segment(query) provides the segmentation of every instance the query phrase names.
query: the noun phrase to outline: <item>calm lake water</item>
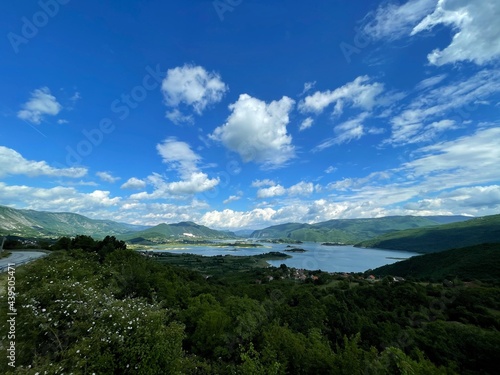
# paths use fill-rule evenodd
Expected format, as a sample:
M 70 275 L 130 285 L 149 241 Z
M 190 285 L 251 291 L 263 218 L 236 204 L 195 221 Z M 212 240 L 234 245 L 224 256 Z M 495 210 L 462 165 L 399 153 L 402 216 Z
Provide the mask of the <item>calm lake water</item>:
M 330 272 L 363 272 L 369 269 L 373 269 L 387 264 L 391 264 L 399 260 L 406 259 L 420 254 L 404 251 L 358 248 L 351 246 L 324 246 L 318 243 L 310 242 L 305 242 L 299 245 L 290 244 L 290 246 L 304 249 L 308 251 L 304 253 L 285 253 L 293 257 L 285 260 L 269 261 L 267 262 L 273 266 L 278 267 L 283 263 L 290 267 L 312 270 L 319 270 Z M 253 248 L 216 247 L 204 246 L 183 246 L 176 249 L 167 249 L 162 251 L 177 253 L 188 253 L 207 256 L 224 255 L 244 256 L 261 254 L 273 251 L 278 251 L 282 252 L 287 249 L 287 244 L 263 244 L 263 247 Z

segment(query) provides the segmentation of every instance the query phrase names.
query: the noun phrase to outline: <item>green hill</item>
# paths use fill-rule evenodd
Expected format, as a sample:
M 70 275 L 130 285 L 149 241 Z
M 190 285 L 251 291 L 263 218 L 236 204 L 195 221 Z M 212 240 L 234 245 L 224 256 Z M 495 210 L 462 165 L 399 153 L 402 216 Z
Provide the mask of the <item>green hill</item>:
M 465 220 L 466 218 L 462 216 L 440 216 L 430 217 L 408 216 L 392 216 L 379 218 L 357 219 L 331 220 L 314 224 L 289 223 L 280 225 L 273 226 L 260 230 L 254 231 L 251 236 L 253 238 L 265 239 L 276 238 L 287 238 L 304 241 L 329 242 L 333 242 L 349 244 L 353 244 L 382 235 L 383 234 L 413 228 L 427 227 L 439 225 L 443 222 Z
M 88 218 L 82 215 L 71 213 L 59 213 L 29 210 L 14 209 L 6 206 L 0 206 L 0 235 L 9 235 L 23 237 L 48 237 L 71 236 L 79 234 L 84 235 L 89 235 L 97 238 L 109 235 L 117 235 L 147 228 L 146 226 L 142 226 L 120 223 L 108 220 L 96 220 Z
M 413 257 L 409 259 L 368 271 L 377 276 L 393 275 L 391 276 L 411 277 L 421 279 L 429 279 L 442 280 L 446 278 L 451 279 L 457 277 L 463 280 L 468 280 L 475 279 L 483 281 L 500 280 L 500 243 L 494 244 L 483 244 L 470 247 L 448 250 L 437 253 L 427 254 Z
M 368 240 L 361 242 L 356 246 L 364 247 L 403 250 L 426 253 L 442 251 L 448 249 L 475 245 L 483 243 L 500 243 L 500 215 L 494 215 L 471 219 L 466 221 L 440 225 L 435 227 L 412 229 L 387 234 Z
M 200 240 L 201 239 L 221 239 L 238 238 L 234 235 L 232 233 L 213 230 L 207 227 L 190 222 L 181 222 L 174 224 L 167 224 L 163 223 L 148 229 L 118 236 L 118 238 L 122 240 L 135 242 L 139 239 L 156 242 L 160 242 L 166 240 L 183 238 L 184 239 Z

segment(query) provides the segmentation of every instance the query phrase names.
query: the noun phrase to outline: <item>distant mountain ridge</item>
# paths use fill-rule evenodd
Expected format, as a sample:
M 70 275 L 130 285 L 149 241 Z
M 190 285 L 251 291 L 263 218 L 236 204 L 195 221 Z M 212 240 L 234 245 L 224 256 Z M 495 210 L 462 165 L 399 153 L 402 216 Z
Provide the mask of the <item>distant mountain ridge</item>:
M 261 230 L 257 230 L 252 233 L 251 238 L 259 239 L 282 238 L 287 238 L 304 241 L 329 242 L 334 242 L 348 244 L 355 244 L 384 234 L 407 229 L 414 228 L 428 227 L 440 225 L 444 222 L 457 222 L 466 220 L 471 218 L 464 216 L 389 216 L 380 218 L 350 219 L 336 219 L 313 224 L 294 223 L 290 223 L 272 226 Z
M 363 247 L 404 250 L 425 253 L 436 252 L 454 248 L 477 245 L 483 243 L 500 243 L 500 214 L 469 219 L 465 221 L 446 224 L 434 227 L 411 229 L 387 234 L 361 242 L 357 245 Z
M 140 239 L 155 242 L 165 240 L 182 238 L 195 240 L 198 239 L 230 239 L 237 238 L 237 236 L 230 232 L 225 232 L 214 230 L 202 225 L 199 225 L 193 222 L 178 222 L 180 223 L 170 224 L 163 223 L 147 229 L 145 230 L 118 236 L 119 239 L 127 241 L 140 242 Z
M 0 206 L 0 235 L 9 235 L 25 237 L 44 237 L 68 235 L 70 236 L 79 234 L 100 237 L 104 237 L 107 235 L 116 235 L 144 229 L 148 227 L 145 226 L 135 225 L 115 222 L 110 220 L 99 220 L 91 219 L 79 214 L 63 212 L 60 213 L 30 210 L 16 209 L 4 206 Z
M 171 224 L 160 224 L 153 227 L 120 223 L 109 220 L 96 220 L 74 213 L 61 213 L 16 209 L 0 205 L 0 235 L 9 235 L 23 237 L 53 237 L 83 235 L 88 235 L 98 238 L 113 235 L 120 239 L 127 240 L 141 238 L 147 240 L 160 240 L 184 238 L 188 239 L 205 238 L 211 239 L 238 238 L 231 232 L 222 232 L 191 222 L 183 222 Z

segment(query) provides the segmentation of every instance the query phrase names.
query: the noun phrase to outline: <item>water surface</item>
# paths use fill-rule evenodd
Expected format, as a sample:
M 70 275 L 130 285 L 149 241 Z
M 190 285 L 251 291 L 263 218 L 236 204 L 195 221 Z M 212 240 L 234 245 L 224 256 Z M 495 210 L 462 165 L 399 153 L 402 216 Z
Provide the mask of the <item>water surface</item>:
M 405 251 L 359 248 L 351 246 L 324 246 L 318 243 L 310 242 L 305 242 L 299 245 L 291 244 L 288 246 L 304 249 L 308 251 L 304 253 L 285 253 L 293 257 L 284 260 L 268 261 L 271 266 L 279 267 L 282 263 L 290 267 L 312 270 L 319 270 L 330 272 L 363 272 L 369 269 L 373 269 L 387 264 L 391 264 L 402 259 L 406 259 L 420 254 Z M 180 246 L 175 249 L 167 249 L 162 251 L 177 253 L 188 253 L 207 256 L 226 255 L 244 256 L 261 254 L 273 251 L 278 251 L 282 252 L 287 249 L 288 244 L 271 244 L 263 243 L 264 247 L 250 248 L 236 248 L 231 246 L 225 247 L 199 246 Z

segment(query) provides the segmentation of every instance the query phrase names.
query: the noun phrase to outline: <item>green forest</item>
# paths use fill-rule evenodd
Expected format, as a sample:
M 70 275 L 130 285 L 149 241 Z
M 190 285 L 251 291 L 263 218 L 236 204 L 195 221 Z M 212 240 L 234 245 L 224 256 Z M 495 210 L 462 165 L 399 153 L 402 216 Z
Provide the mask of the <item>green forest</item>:
M 498 282 L 447 280 L 396 281 L 390 275 L 374 282 L 362 274 L 337 275 L 308 271 L 304 281 L 291 277 L 297 271 L 283 265 L 277 268 L 261 268 L 257 260 L 243 268 L 234 264 L 234 259 L 221 262 L 219 267 L 200 268 L 204 261 L 191 258 L 181 266 L 179 257 L 159 258 L 127 249 L 125 243 L 113 237 L 98 241 L 86 236 L 78 236 L 72 239 L 64 238 L 55 243 L 51 255 L 16 269 L 16 367 L 12 368 L 6 355 L 0 356 L 0 373 L 13 374 L 350 374 L 497 374 L 500 355 L 500 287 Z M 6 297 L 2 292 L 1 316 L 7 316 Z M 8 329 L 6 319 L 1 320 L 1 335 Z

